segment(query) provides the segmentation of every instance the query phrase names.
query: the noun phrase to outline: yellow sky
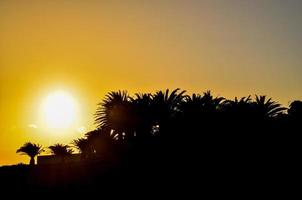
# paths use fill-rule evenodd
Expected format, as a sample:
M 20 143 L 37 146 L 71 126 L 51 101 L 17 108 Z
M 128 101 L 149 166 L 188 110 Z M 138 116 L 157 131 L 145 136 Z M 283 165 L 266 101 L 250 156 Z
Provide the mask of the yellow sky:
M 0 5 L 0 115 L 0 165 L 22 162 L 27 162 L 27 158 L 15 154 L 16 149 L 26 141 L 38 142 L 45 146 L 58 142 L 68 143 L 83 134 L 77 130 L 83 126 L 87 130 L 93 128 L 93 116 L 97 104 L 108 90 L 126 89 L 131 92 L 153 91 L 160 89 L 181 87 L 191 92 L 200 92 L 210 89 L 216 94 L 230 97 L 254 94 L 266 94 L 287 105 L 290 100 L 302 98 L 301 40 L 300 9 L 302 4 L 294 0 L 286 4 L 281 1 L 215 1 L 124 1 L 117 2 L 107 1 L 9 1 L 1 0 Z M 72 127 L 55 135 L 41 124 L 40 106 L 46 96 L 56 90 L 64 90 L 74 98 L 79 105 L 77 118 Z

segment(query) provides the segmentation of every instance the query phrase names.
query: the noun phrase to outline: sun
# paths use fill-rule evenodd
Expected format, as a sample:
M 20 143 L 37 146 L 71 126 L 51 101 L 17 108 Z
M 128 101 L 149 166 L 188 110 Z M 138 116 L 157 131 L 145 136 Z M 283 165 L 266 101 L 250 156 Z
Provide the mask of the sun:
M 66 128 L 70 127 L 73 123 L 75 119 L 76 115 L 76 103 L 73 97 L 67 93 L 63 91 L 55 91 L 57 92 L 50 93 L 45 99 L 43 105 L 43 112 L 44 118 L 46 125 L 50 128 Z

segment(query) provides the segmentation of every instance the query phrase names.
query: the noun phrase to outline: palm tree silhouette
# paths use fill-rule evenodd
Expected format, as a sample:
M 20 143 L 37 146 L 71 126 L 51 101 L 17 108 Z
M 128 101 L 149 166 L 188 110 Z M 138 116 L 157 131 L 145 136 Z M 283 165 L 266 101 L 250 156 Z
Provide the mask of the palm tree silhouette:
M 48 147 L 51 151 L 52 154 L 60 157 L 64 157 L 72 154 L 73 152 L 72 148 L 71 150 L 70 147 L 67 145 L 59 144 L 55 144 L 53 145 Z
M 117 136 L 115 138 L 114 135 L 113 130 L 111 130 L 104 128 L 100 128 L 86 133 L 85 136 L 87 139 L 88 144 L 91 151 L 89 155 L 92 158 L 97 157 L 99 158 L 104 157 L 102 158 L 107 157 L 108 159 L 109 155 L 114 155 L 114 147 L 116 147 L 115 145 L 118 139 Z
M 254 102 L 253 103 L 253 108 L 258 119 L 266 119 L 274 117 L 284 112 L 283 111 L 287 109 L 283 107 L 278 103 L 272 100 L 271 98 L 267 99 L 266 100 L 266 96 L 260 96 L 256 95 L 256 98 Z
M 220 104 L 226 99 L 223 97 L 216 97 L 214 98 L 210 91 L 207 91 L 203 93 L 202 102 L 201 101 L 204 110 L 208 113 L 213 113 L 220 109 Z
M 122 140 L 128 137 L 132 137 L 134 132 L 135 120 L 129 95 L 126 91 L 119 91 L 117 92 L 109 92 L 106 96 L 104 100 L 100 103 L 95 115 L 96 116 L 95 121 L 98 127 L 99 128 L 103 128 L 113 130 L 115 136 L 118 140 Z
M 157 91 L 152 97 L 152 102 L 151 107 L 153 111 L 154 115 L 154 122 L 155 122 L 154 126 L 157 126 L 159 130 L 159 133 L 164 134 L 162 133 L 167 133 L 170 126 L 172 124 L 171 120 L 175 117 L 180 110 L 179 111 L 179 106 L 183 100 L 184 98 L 184 93 L 187 91 L 180 91 L 180 93 L 177 92 L 181 89 L 177 88 L 170 93 L 168 88 L 166 91 Z
M 95 129 L 97 130 L 90 131 L 85 134 L 85 135 L 87 139 L 87 141 L 89 145 L 92 150 L 92 153 L 96 153 L 98 148 L 99 148 L 100 136 L 101 138 L 100 131 L 101 133 L 100 129 Z
M 195 138 L 201 136 L 199 133 L 203 132 L 204 134 L 205 132 L 209 133 L 209 131 L 214 125 L 214 123 L 219 124 L 219 116 L 221 108 L 221 104 L 225 98 L 221 97 L 214 97 L 209 90 L 202 95 L 194 93 L 190 96 L 191 95 L 186 95 L 181 103 L 179 107 L 180 111 L 180 115 L 179 124 L 183 124 L 181 130 L 188 135 L 192 136 L 193 133 Z M 202 124 L 203 129 L 200 128 Z M 183 138 L 183 132 L 182 134 Z
M 302 101 L 301 101 L 295 100 L 297 101 L 293 101 L 290 105 L 290 108 L 288 109 L 288 113 L 291 118 L 295 120 L 298 119 L 302 119 Z
M 184 97 L 184 101 L 180 104 L 180 109 L 183 114 L 185 118 L 197 118 L 204 117 L 206 114 L 208 118 L 210 114 L 211 115 L 212 115 L 219 111 L 219 110 L 224 99 L 223 97 L 213 97 L 210 91 L 206 91 L 208 92 L 203 93 L 203 95 L 193 93 L 192 96 L 187 95 Z
M 220 105 L 224 99 L 223 97 L 213 97 L 210 91 L 206 91 L 208 92 L 203 93 L 203 95 L 193 93 L 192 96 L 187 95 L 184 97 L 184 101 L 181 104 L 180 108 L 182 112 L 187 113 L 185 112 L 192 113 L 196 112 L 209 113 L 213 113 L 217 111 L 220 109 Z
M 82 155 L 82 158 L 86 159 L 89 154 L 93 153 L 93 149 L 89 142 L 90 141 L 86 138 L 80 138 L 78 139 L 77 139 L 73 141 L 73 145 L 77 148 Z
M 241 121 L 245 119 L 247 119 L 248 120 L 253 114 L 252 99 L 250 95 L 247 97 L 243 97 L 238 100 L 238 99 L 236 96 L 234 100 L 225 100 L 222 105 L 223 110 L 227 115 L 227 116 L 237 120 L 240 119 Z
M 43 149 L 41 145 L 28 142 L 26 143 L 17 150 L 16 153 L 20 153 L 24 155 L 28 155 L 30 158 L 30 164 L 31 166 L 35 165 L 35 157 L 38 155 L 42 152 L 43 152 Z
M 200 126 L 200 122 L 204 124 L 203 118 L 202 120 L 204 110 L 203 107 L 203 97 L 202 95 L 193 93 L 190 97 L 190 95 L 185 95 L 183 100 L 180 104 L 179 107 L 180 111 L 179 116 L 180 123 L 177 124 L 181 124 L 181 132 L 185 132 L 187 136 L 194 134 L 195 134 L 196 130 L 198 130 Z
M 152 124 L 153 126 L 154 118 L 153 111 L 151 105 L 152 107 L 152 95 L 149 93 L 143 94 L 136 93 L 134 98 L 130 97 L 134 115 L 135 136 L 140 140 L 143 139 L 143 140 L 150 136 L 151 136 Z

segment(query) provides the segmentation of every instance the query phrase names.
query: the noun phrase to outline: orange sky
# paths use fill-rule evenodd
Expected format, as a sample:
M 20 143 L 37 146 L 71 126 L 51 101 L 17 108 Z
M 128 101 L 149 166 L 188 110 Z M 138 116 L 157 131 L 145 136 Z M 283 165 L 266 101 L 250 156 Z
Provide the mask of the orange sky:
M 122 1 L 113 3 L 109 1 L 27 1 L 1 0 L 0 5 L 0 126 L 0 165 L 22 162 L 27 162 L 27 158 L 15 154 L 16 149 L 26 141 L 38 142 L 45 146 L 58 142 L 68 143 L 83 134 L 77 130 L 83 126 L 87 130 L 93 128 L 93 116 L 97 104 L 108 90 L 126 89 L 131 92 L 144 91 L 153 91 L 160 89 L 181 87 L 191 92 L 200 92 L 210 89 L 217 95 L 219 94 L 229 98 L 252 94 L 266 94 L 286 105 L 294 99 L 302 99 L 302 67 L 301 54 L 302 38 L 301 16 L 302 2 L 293 0 L 289 1 L 269 0 L 241 1 L 237 0 L 223 1 Z M 79 105 L 77 118 L 72 127 L 54 134 L 40 123 L 40 106 L 46 96 L 56 90 L 64 90 L 74 98 Z M 35 123 L 36 128 L 28 126 Z

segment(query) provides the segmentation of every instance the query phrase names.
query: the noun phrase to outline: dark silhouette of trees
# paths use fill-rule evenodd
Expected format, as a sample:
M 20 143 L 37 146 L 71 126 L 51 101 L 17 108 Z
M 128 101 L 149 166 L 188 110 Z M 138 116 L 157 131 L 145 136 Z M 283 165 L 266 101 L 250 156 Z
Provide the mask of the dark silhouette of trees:
M 109 92 L 98 106 L 95 116 L 96 129 L 88 132 L 81 138 L 74 140 L 73 144 L 83 156 L 81 162 L 71 164 L 79 168 L 72 177 L 79 176 L 80 188 L 83 180 L 90 181 L 90 185 L 99 186 L 101 180 L 105 179 L 104 183 L 108 185 L 113 185 L 122 180 L 123 185 L 127 184 L 125 180 L 134 180 L 138 183 L 145 183 L 151 180 L 161 181 L 165 176 L 169 179 L 180 179 L 184 177 L 198 177 L 206 183 L 222 179 L 231 180 L 235 177 L 240 177 L 244 174 L 248 180 L 253 176 L 266 176 L 268 171 L 275 175 L 281 173 L 288 166 L 292 167 L 299 156 L 302 115 L 302 101 L 295 101 L 290 104 L 289 109 L 265 96 L 255 96 L 237 97 L 231 100 L 220 96 L 215 96 L 209 91 L 198 94 L 186 94 L 184 90 L 176 89 L 171 91 L 167 89 L 153 93 L 138 93 L 131 96 L 125 91 Z M 54 155 L 64 158 L 73 152 L 68 145 L 56 144 L 49 147 Z M 40 145 L 38 151 L 32 154 L 20 149 L 16 152 L 26 152 L 31 158 L 40 153 Z M 71 169 L 67 166 L 66 171 L 67 175 Z M 59 167 L 65 167 L 66 163 Z M 111 180 L 111 184 L 106 183 Z
M 170 94 L 169 88 L 165 91 L 157 91 L 152 97 L 152 101 L 151 105 L 154 115 L 154 122 L 153 126 L 156 126 L 158 129 L 158 134 L 162 137 L 166 139 L 170 137 L 170 133 L 173 132 L 173 125 L 178 112 L 179 112 L 179 106 L 182 102 L 184 98 L 184 95 L 185 91 L 178 91 L 181 89 L 177 89 L 173 90 Z
M 277 144 L 288 130 L 291 134 L 297 127 L 302 115 L 302 101 L 293 101 L 288 110 L 280 104 L 265 96 L 243 97 L 230 100 L 220 96 L 214 97 L 210 91 L 198 94 L 187 95 L 185 90 L 175 89 L 171 91 L 167 89 L 153 93 L 137 93 L 131 96 L 125 91 L 109 92 L 98 106 L 95 115 L 96 129 L 86 133 L 84 137 L 74 140 L 73 144 L 79 151 L 85 159 L 105 159 L 129 156 L 143 157 L 148 154 L 159 158 L 168 152 L 169 156 L 182 154 L 198 156 L 204 150 L 212 149 L 211 154 L 216 155 L 225 153 L 232 148 L 232 155 L 242 154 L 248 155 L 252 153 L 264 151 L 273 146 L 272 141 Z M 63 157 L 73 153 L 68 145 L 56 144 L 50 147 L 52 154 Z M 259 146 L 255 150 L 255 144 Z
M 92 151 L 91 152 L 93 153 L 89 154 L 89 155 L 93 157 L 103 157 L 101 158 L 107 157 L 113 153 L 114 153 L 114 150 L 113 145 L 116 144 L 117 140 L 119 140 L 118 135 L 114 131 L 104 127 L 103 128 L 99 128 L 92 131 L 86 133 L 85 136 Z
M 298 101 L 293 101 L 290 105 L 289 109 L 288 110 L 288 114 L 292 119 L 297 120 L 302 119 L 302 101 L 300 101 L 296 100 Z
M 162 91 L 158 91 L 153 94 L 148 93 L 144 94 L 136 94 L 132 97 L 125 91 L 109 92 L 104 99 L 98 106 L 95 120 L 99 130 L 106 130 L 102 137 L 106 135 L 108 140 L 113 139 L 116 141 L 133 141 L 140 142 L 157 138 L 163 141 L 186 139 L 193 137 L 201 139 L 204 137 L 211 137 L 218 134 L 221 135 L 226 132 L 232 132 L 234 137 L 236 135 L 245 136 L 241 133 L 245 128 L 247 135 L 252 134 L 252 132 L 261 127 L 264 132 L 271 127 L 277 127 L 276 121 L 280 121 L 284 117 L 286 109 L 272 99 L 265 96 L 255 96 L 254 100 L 249 96 L 238 99 L 237 97 L 233 100 L 229 100 L 222 97 L 214 97 L 210 91 L 199 94 L 186 95 L 185 92 L 178 89 L 172 91 L 168 90 Z M 294 102 L 289 110 L 288 116 L 297 116 L 299 104 L 299 102 Z
M 154 124 L 154 115 L 152 107 L 152 95 L 148 93 L 144 94 L 140 94 L 136 93 L 134 98 L 130 97 L 132 108 L 134 120 L 134 134 L 138 140 L 145 140 L 149 138 L 150 138 L 153 124 Z
M 210 91 L 206 91 L 203 95 L 198 94 L 186 95 L 183 100 L 179 105 L 178 124 L 179 124 L 177 130 L 182 131 L 178 134 L 183 138 L 187 135 L 190 140 L 194 139 L 200 141 L 200 137 L 204 136 L 209 134 L 209 130 L 210 130 L 216 127 L 212 123 L 220 124 L 222 102 L 224 101 L 224 97 L 213 97 Z
M 223 102 L 223 108 L 224 112 L 225 112 L 237 118 L 237 119 L 245 117 L 248 117 L 249 119 L 249 116 L 253 115 L 252 102 L 251 96 L 247 96 L 249 97 L 241 97 L 239 101 L 237 97 L 236 96 L 234 100 L 227 100 Z
M 283 124 L 283 128 L 284 132 L 288 132 L 293 133 L 299 136 L 301 133 L 302 114 L 302 101 L 296 100 L 297 101 L 293 101 L 289 106 L 289 108 L 287 111 L 288 114 L 283 116 L 281 121 L 280 119 L 279 121 Z
M 55 144 L 53 145 L 48 147 L 53 155 L 59 156 L 62 157 L 69 155 L 73 153 L 73 150 L 71 149 L 70 148 L 68 145 L 59 144 Z
M 91 147 L 93 147 L 90 143 L 90 141 L 86 138 L 80 138 L 75 140 L 74 139 L 73 144 L 78 150 L 82 155 L 82 158 L 85 159 L 91 154 L 93 153 L 93 148 Z
M 221 97 L 213 97 L 210 91 L 206 91 L 208 92 L 205 92 L 202 98 L 202 102 L 201 102 L 204 112 L 210 114 L 217 112 L 220 108 L 220 105 L 225 98 Z
M 35 165 L 35 157 L 40 154 L 43 150 L 42 146 L 41 145 L 28 142 L 26 143 L 17 150 L 16 153 L 20 153 L 26 155 L 28 155 L 30 158 L 30 166 Z
M 132 137 L 134 133 L 134 129 L 133 131 L 135 121 L 134 117 L 134 113 L 132 111 L 132 105 L 128 94 L 124 91 L 120 91 L 116 92 L 112 92 L 108 93 L 102 103 L 100 103 L 98 108 L 96 112 L 96 122 L 99 128 L 103 128 L 107 129 L 111 131 L 112 130 L 115 138 L 119 140 L 123 140 L 127 137 Z
M 255 111 L 256 117 L 258 117 L 260 119 L 266 119 L 270 118 L 275 117 L 279 114 L 281 114 L 287 108 L 281 107 L 281 104 L 279 104 L 272 100 L 271 98 L 267 99 L 266 100 L 266 96 L 257 96 L 256 94 L 256 99 L 254 103 L 253 104 L 253 108 Z

